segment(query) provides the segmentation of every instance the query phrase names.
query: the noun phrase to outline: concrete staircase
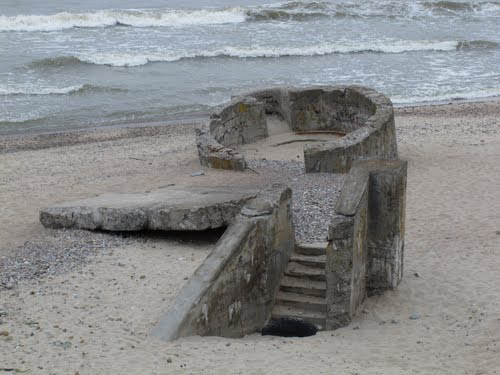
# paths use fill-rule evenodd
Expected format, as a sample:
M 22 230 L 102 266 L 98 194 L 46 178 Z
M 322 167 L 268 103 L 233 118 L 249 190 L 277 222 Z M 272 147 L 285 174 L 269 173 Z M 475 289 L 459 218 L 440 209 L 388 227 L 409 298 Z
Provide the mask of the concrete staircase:
M 280 287 L 272 314 L 272 319 L 279 319 L 285 317 L 302 319 L 317 326 L 319 330 L 324 329 L 326 316 L 326 287 L 325 274 L 326 250 L 327 242 L 323 243 L 303 244 L 297 244 L 294 252 L 291 256 L 283 277 L 281 281 Z

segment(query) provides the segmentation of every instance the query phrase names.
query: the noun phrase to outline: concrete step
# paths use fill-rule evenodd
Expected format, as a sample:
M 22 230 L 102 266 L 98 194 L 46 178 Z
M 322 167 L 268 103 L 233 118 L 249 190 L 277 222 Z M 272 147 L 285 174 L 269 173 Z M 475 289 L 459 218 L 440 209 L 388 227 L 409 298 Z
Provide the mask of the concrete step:
M 294 293 L 279 291 L 277 296 L 276 303 L 283 306 L 290 306 L 295 307 L 302 310 L 309 311 L 321 312 L 326 313 L 326 302 L 325 298 Z
M 326 248 L 328 244 L 328 242 L 317 242 L 313 243 L 297 243 L 295 247 L 296 252 L 299 254 L 313 256 L 321 255 L 325 255 L 326 253 Z
M 323 330 L 325 328 L 325 324 L 326 318 L 324 313 L 304 310 L 289 306 L 285 306 L 276 304 L 272 312 L 272 319 L 279 319 L 285 317 L 289 317 L 298 319 L 302 319 L 306 321 L 315 325 L 319 330 Z
M 322 269 L 310 267 L 294 262 L 290 262 L 286 268 L 285 275 L 295 277 L 305 278 L 306 279 L 320 281 L 326 281 L 325 275 L 325 271 Z
M 314 256 L 304 255 L 296 253 L 293 253 L 290 258 L 290 262 L 294 262 L 299 263 L 303 265 L 315 268 L 318 268 L 325 269 L 326 259 L 326 255 L 320 255 Z
M 316 281 L 295 277 L 283 276 L 281 283 L 280 290 L 285 292 L 298 293 L 306 295 L 316 296 L 325 298 L 326 294 L 326 281 Z

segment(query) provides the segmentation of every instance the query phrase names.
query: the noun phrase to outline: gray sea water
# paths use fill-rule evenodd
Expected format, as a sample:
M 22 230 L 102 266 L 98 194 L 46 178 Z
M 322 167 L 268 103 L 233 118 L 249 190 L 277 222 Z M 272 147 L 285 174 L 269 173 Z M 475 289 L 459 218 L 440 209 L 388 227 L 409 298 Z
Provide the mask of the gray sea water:
M 500 1 L 344 0 L 323 1 L 223 0 L 89 0 L 85 1 L 69 0 L 0 0 L 0 135 L 34 131 L 51 131 L 111 125 L 152 123 L 204 113 L 234 95 L 258 87 L 276 85 L 359 84 L 373 87 L 388 95 L 395 104 L 405 104 L 500 96 Z

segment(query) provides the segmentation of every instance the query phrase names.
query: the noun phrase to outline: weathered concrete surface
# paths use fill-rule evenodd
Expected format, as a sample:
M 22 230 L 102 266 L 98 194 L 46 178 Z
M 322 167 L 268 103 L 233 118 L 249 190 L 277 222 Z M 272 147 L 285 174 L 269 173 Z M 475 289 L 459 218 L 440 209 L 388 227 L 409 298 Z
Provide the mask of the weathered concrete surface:
M 230 337 L 239 337 L 260 330 L 269 318 L 279 286 L 280 280 L 294 246 L 294 237 L 291 206 L 291 190 L 281 185 L 276 185 L 272 189 L 261 192 L 257 198 L 249 203 L 220 239 L 216 247 L 180 292 L 171 308 L 161 319 L 153 330 L 152 335 L 168 341 L 181 337 L 195 335 L 214 335 Z
M 170 230 L 202 230 L 227 226 L 233 221 L 243 205 L 257 195 L 257 189 L 241 189 L 241 187 L 209 188 L 179 187 L 170 187 L 146 193 L 131 193 L 127 194 L 111 193 L 92 198 L 59 204 L 40 211 L 40 221 L 44 226 L 52 228 L 66 228 L 99 229 L 113 231 Z
M 211 115 L 209 127 L 212 135 L 217 142 L 229 148 L 233 148 L 243 144 L 252 143 L 268 136 L 267 126 L 265 117 L 264 104 L 251 97 L 246 96 L 233 99 L 229 104 L 225 106 L 219 111 Z
M 226 169 L 243 171 L 246 167 L 246 162 L 244 156 L 233 148 L 241 145 L 255 142 L 268 136 L 267 126 L 264 111 L 264 104 L 251 97 L 234 98 L 230 103 L 211 115 L 209 126 L 204 126 L 196 130 L 196 140 L 198 153 L 201 164 L 208 167 L 219 169 Z
M 208 125 L 195 130 L 196 134 L 196 141 L 200 164 L 207 167 L 218 169 L 224 169 L 242 171 L 246 169 L 247 165 L 244 156 L 239 152 L 233 149 L 224 146 L 219 143 L 211 136 Z
M 399 160 L 386 161 L 360 161 L 355 165 L 370 171 L 369 193 L 368 250 L 368 261 L 367 290 L 368 294 L 378 294 L 388 289 L 395 289 L 403 278 L 403 271 L 405 226 L 406 198 L 407 168 L 407 162 Z
M 353 117 L 353 122 L 356 126 L 344 138 L 329 142 L 306 145 L 304 149 L 304 155 L 307 172 L 347 173 L 355 160 L 371 158 L 376 159 L 397 159 L 397 145 L 393 109 L 392 104 L 388 98 L 373 90 L 362 87 L 346 88 L 346 95 L 349 99 L 351 109 L 346 113 L 352 113 L 353 104 L 358 100 L 360 108 L 371 106 L 366 103 L 367 100 L 371 101 L 374 112 L 363 121 L 363 116 L 357 118 Z M 349 114 L 345 117 L 353 116 Z M 344 120 L 344 124 L 349 122 Z
M 281 117 L 288 125 L 291 132 L 330 131 L 348 135 L 338 140 L 306 145 L 304 149 L 306 172 L 319 172 L 346 173 L 355 160 L 363 158 L 392 159 L 397 158 L 397 150 L 392 103 L 387 97 L 371 89 L 360 86 L 314 86 L 301 88 L 287 87 L 278 87 L 251 92 L 240 97 L 236 97 L 213 116 L 208 131 L 198 133 L 198 150 L 202 164 L 216 168 L 241 169 L 241 161 L 243 157 L 239 152 L 227 150 L 267 137 L 268 133 L 265 114 Z M 208 162 L 208 155 L 213 155 L 214 161 Z M 238 162 L 230 162 L 234 157 Z
M 349 133 L 363 126 L 367 119 L 376 112 L 376 105 L 366 96 L 365 89 L 345 86 L 320 86 L 318 87 L 310 87 L 290 89 L 288 93 L 290 110 L 291 126 L 294 131 L 333 130 L 342 133 Z
M 336 214 L 329 228 L 329 244 L 327 248 L 326 278 L 327 282 L 327 330 L 348 325 L 366 296 L 395 288 L 402 279 L 403 273 L 407 162 L 398 160 L 365 160 L 355 162 L 349 173 L 335 210 Z
M 355 170 L 351 170 L 344 186 L 336 212 L 338 216 L 334 217 L 329 230 L 329 242 L 326 252 L 326 262 L 325 273 L 327 284 L 327 306 L 326 329 L 336 329 L 348 325 L 366 297 L 368 210 L 368 187 L 369 177 L 368 173 L 359 173 Z

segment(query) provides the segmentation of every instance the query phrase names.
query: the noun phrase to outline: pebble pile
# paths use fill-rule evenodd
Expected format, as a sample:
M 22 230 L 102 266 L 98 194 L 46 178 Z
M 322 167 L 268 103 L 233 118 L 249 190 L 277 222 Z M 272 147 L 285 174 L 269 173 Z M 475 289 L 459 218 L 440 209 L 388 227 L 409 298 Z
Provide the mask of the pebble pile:
M 283 183 L 289 186 L 293 192 L 293 208 L 296 242 L 323 242 L 327 240 L 328 228 L 334 214 L 334 207 L 343 186 L 345 178 L 345 174 L 319 173 L 305 173 L 304 164 L 300 162 L 295 162 L 268 160 L 249 160 L 248 164 L 251 169 L 272 179 L 273 181 Z

